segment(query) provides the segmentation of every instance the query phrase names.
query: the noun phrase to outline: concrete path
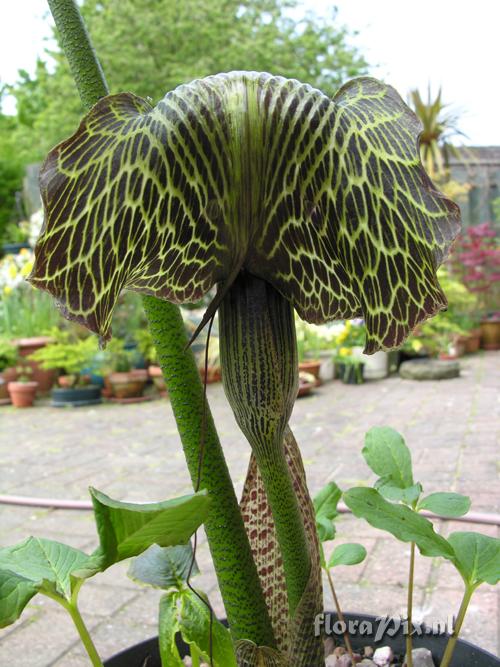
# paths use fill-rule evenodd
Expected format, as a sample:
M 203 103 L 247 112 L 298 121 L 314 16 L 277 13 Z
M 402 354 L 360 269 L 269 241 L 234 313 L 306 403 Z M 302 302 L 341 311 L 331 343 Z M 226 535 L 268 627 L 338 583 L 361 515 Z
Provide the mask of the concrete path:
M 297 401 L 291 424 L 301 447 L 312 495 L 331 478 L 342 487 L 374 482 L 360 453 L 365 431 L 375 425 L 389 425 L 401 431 L 412 451 L 416 476 L 426 491 L 451 490 L 471 495 L 473 511 L 500 512 L 499 458 L 500 416 L 500 353 L 488 353 L 464 359 L 461 378 L 439 382 L 412 382 L 395 377 L 359 386 L 345 386 L 337 381 L 318 388 L 314 395 Z M 86 499 L 89 484 L 116 498 L 137 501 L 157 501 L 190 492 L 191 488 L 168 399 L 147 403 L 125 406 L 107 404 L 90 409 L 55 409 L 45 406 L 23 411 L 0 407 L 0 493 L 47 497 Z M 404 612 L 409 547 L 347 515 L 339 521 L 337 543 L 360 540 L 370 552 L 366 561 L 355 568 L 340 568 L 336 576 L 337 592 L 345 610 L 370 612 L 381 615 Z M 139 587 L 126 577 L 127 564 L 121 564 L 87 582 L 80 596 L 82 613 L 104 658 L 155 633 L 159 592 Z M 43 596 L 35 597 L 19 623 L 0 631 L 0 665 L 4 667 L 89 667 L 71 623 L 55 602 Z M 0 545 L 12 544 L 32 534 L 59 540 L 90 552 L 98 543 L 90 512 L 0 506 Z M 415 615 L 433 623 L 458 610 L 462 582 L 449 565 L 419 556 L 416 569 Z M 238 431 L 220 385 L 210 385 L 208 395 L 238 494 L 244 482 L 249 448 Z M 499 591 L 484 585 L 473 598 L 463 636 L 493 652 L 499 653 Z M 208 593 L 218 614 L 224 614 L 206 544 L 202 542 L 197 555 L 202 574 L 194 582 Z M 438 528 L 444 534 L 454 530 L 478 530 L 498 537 L 497 527 L 441 522 Z M 325 609 L 333 608 L 329 592 L 325 593 Z

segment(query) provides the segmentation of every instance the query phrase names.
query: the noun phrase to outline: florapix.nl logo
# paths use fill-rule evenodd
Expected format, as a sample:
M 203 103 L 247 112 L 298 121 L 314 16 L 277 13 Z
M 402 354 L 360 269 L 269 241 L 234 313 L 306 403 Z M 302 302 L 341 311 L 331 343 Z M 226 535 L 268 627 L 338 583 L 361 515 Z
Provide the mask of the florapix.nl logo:
M 325 612 L 316 615 L 314 622 L 314 634 L 317 638 L 322 635 L 342 637 L 347 631 L 350 636 L 370 636 L 376 642 L 388 637 L 393 637 L 398 633 L 417 636 L 430 635 L 452 634 L 455 622 L 455 617 L 428 622 L 424 624 L 413 622 L 410 627 L 408 620 L 401 616 L 397 617 L 380 616 L 369 619 L 348 618 L 340 621 L 336 614 Z

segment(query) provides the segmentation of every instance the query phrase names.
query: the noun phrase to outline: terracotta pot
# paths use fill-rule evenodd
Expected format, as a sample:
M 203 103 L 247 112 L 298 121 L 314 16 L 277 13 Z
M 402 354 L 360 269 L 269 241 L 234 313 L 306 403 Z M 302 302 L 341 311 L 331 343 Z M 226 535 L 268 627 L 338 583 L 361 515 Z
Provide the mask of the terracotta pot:
M 316 381 L 316 386 L 319 386 L 321 384 L 320 373 L 321 364 L 321 360 L 307 360 L 299 363 L 299 370 L 304 372 L 309 373 L 315 377 Z
M 160 366 L 151 365 L 148 369 L 149 376 L 152 378 L 154 384 L 160 395 L 165 396 L 167 395 L 167 391 L 165 382 L 162 371 Z
M 112 373 L 108 376 L 109 382 L 111 385 L 114 397 L 123 399 L 139 397 L 142 396 L 147 379 L 147 371 L 143 370 L 140 374 L 138 369 L 134 371 L 124 372 L 116 372 Z
M 7 388 L 13 405 L 18 408 L 22 408 L 31 407 L 34 402 L 38 386 L 38 383 L 34 381 L 26 382 L 18 382 L 14 381 L 8 383 Z
M 31 360 L 26 362 L 33 370 L 32 376 L 33 381 L 38 383 L 38 389 L 37 393 L 41 394 L 49 392 L 56 380 L 56 370 L 45 370 L 41 368 L 37 362 Z M 13 341 L 18 347 L 20 356 L 25 358 L 53 341 L 50 337 L 42 336 L 38 337 L 23 338 Z
M 10 398 L 7 386 L 9 382 L 14 382 L 17 378 L 17 372 L 15 368 L 6 368 L 0 374 L 0 405 L 10 403 Z
M 221 381 L 222 377 L 221 375 L 221 371 L 219 367 L 208 367 L 207 371 L 206 380 L 207 384 L 213 383 Z M 200 368 L 200 374 L 202 381 L 205 381 L 205 372 L 204 368 Z
M 481 337 L 480 329 L 475 329 L 471 331 L 465 341 L 465 353 L 468 354 L 475 353 L 480 349 Z
M 480 328 L 482 348 L 486 350 L 500 350 L 500 320 L 488 320 L 481 322 Z

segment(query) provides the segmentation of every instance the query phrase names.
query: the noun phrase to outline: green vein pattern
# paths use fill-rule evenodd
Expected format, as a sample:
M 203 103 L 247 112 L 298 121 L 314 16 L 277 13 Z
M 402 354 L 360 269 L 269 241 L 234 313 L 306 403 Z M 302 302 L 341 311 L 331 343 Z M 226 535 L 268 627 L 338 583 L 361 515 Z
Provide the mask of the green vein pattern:
M 271 283 L 307 321 L 320 323 L 335 318 L 364 317 L 367 325 L 366 352 L 398 346 L 417 324 L 447 305 L 435 274 L 459 228 L 459 208 L 435 189 L 421 166 L 418 148 L 419 121 L 393 89 L 371 78 L 353 79 L 331 99 L 310 86 L 264 73 L 234 72 L 198 80 L 169 92 L 155 107 L 128 92 L 101 99 L 83 120 L 76 133 L 51 151 L 41 171 L 41 187 L 47 220 L 36 248 L 36 261 L 30 282 L 54 294 L 64 313 L 108 339 L 113 307 L 121 290 L 127 288 L 180 303 L 198 300 L 213 284 L 226 281 L 240 268 Z

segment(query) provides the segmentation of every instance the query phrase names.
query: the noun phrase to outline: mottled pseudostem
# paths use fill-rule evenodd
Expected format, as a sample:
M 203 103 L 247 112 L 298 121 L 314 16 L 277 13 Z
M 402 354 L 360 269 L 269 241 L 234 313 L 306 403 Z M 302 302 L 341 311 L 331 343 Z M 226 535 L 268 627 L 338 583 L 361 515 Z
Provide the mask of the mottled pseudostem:
M 250 639 L 259 645 L 275 646 L 272 628 L 233 487 L 211 415 L 207 412 L 206 446 L 201 486 L 209 491 L 212 498 L 210 514 L 205 527 L 230 627 L 235 639 Z M 186 341 L 183 322 L 178 306 L 146 296 L 143 301 L 164 374 L 192 478 L 196 481 L 202 421 L 203 391 L 192 352 L 184 349 Z M 82 101 L 88 108 L 109 92 L 103 72 L 76 4 L 73 0 L 48 0 L 65 54 L 68 59 Z
M 290 614 L 292 618 L 308 583 L 311 567 L 309 550 L 299 506 L 284 454 L 283 438 L 296 396 L 298 383 L 297 354 L 293 308 L 270 284 L 249 274 L 242 274 L 235 282 L 221 304 L 219 314 L 221 367 L 225 391 L 239 425 L 252 447 L 264 484 L 274 520 L 283 560 Z

